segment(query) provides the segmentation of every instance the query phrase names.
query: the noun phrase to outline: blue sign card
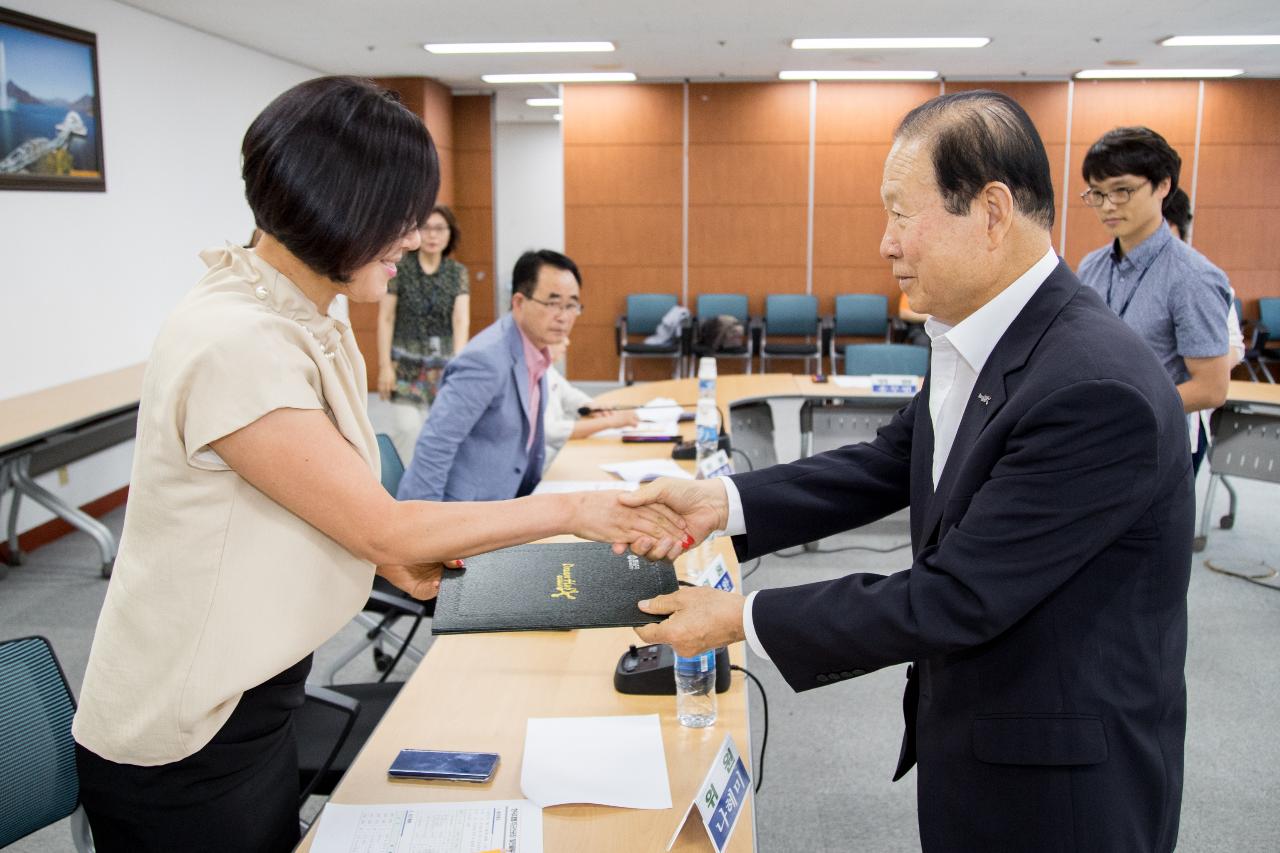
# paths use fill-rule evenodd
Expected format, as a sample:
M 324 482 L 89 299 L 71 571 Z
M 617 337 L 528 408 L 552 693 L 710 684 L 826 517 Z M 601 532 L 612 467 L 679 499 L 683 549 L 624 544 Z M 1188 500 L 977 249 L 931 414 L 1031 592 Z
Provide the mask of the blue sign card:
M 742 760 L 731 735 L 727 735 L 721 745 L 711 766 L 698 789 L 691 805 L 685 812 L 666 849 L 671 849 L 694 808 L 698 811 L 705 830 L 717 853 L 721 853 L 728 844 L 746 801 L 752 792 L 751 777 Z

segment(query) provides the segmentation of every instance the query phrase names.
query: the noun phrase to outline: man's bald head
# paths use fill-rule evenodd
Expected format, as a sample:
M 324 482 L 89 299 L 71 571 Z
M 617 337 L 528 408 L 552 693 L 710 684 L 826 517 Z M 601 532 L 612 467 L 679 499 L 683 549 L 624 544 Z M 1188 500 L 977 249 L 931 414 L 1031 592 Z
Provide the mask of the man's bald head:
M 907 113 L 894 134 L 895 144 L 922 141 L 930 153 L 936 184 L 948 212 L 959 216 L 968 215 L 972 203 L 984 187 L 995 181 L 1008 186 L 1018 213 L 1047 230 L 1052 227 L 1056 210 L 1047 154 L 1036 128 L 1020 105 L 1010 97 L 987 89 L 943 95 L 932 99 Z

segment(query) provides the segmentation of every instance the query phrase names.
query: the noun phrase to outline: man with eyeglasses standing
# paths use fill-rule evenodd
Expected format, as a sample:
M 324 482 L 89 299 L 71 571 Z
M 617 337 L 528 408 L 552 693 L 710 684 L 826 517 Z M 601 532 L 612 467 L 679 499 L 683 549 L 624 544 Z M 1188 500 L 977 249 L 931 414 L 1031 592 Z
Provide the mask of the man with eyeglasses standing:
M 547 347 L 565 341 L 582 309 L 580 272 L 572 260 L 557 252 L 543 249 L 524 253 L 513 267 L 511 312 L 478 334 L 446 368 L 431 413 L 418 438 L 413 458 L 400 483 L 398 499 L 461 501 L 503 500 L 530 494 L 540 481 L 545 452 L 544 417 L 547 394 L 546 371 L 552 361 Z
M 1107 132 L 1090 148 L 1082 164 L 1082 174 L 1089 187 L 1081 196 L 1115 240 L 1084 257 L 1077 276 L 1102 296 L 1115 313 L 1150 345 L 1176 386 L 1189 419 L 1190 450 L 1196 471 L 1205 452 L 1207 440 L 1198 412 L 1216 408 L 1225 402 L 1231 366 L 1226 329 L 1231 297 L 1227 276 L 1197 251 L 1174 237 L 1164 221 L 1163 202 L 1177 189 L 1181 163 L 1179 155 L 1160 134 L 1146 127 L 1120 127 Z

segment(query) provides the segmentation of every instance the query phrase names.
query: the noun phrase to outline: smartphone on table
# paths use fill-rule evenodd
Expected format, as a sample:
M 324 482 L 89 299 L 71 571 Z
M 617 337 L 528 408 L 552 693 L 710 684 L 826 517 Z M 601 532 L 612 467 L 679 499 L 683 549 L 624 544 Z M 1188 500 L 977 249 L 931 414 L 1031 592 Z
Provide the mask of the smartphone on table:
M 427 779 L 456 781 L 483 782 L 491 779 L 499 762 L 499 755 L 495 753 L 402 749 L 389 769 L 387 775 L 397 778 Z

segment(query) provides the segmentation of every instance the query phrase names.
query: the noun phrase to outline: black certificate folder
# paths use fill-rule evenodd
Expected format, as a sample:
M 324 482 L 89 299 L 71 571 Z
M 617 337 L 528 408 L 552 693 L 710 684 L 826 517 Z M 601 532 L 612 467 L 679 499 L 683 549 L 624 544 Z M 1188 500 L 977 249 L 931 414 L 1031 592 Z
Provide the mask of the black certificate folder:
M 670 561 L 651 562 L 628 552 L 617 556 L 607 543 L 569 542 L 517 546 L 467 558 L 464 570 L 444 570 L 431 632 L 437 634 L 634 626 L 660 621 L 662 617 L 645 614 L 636 607 L 638 601 L 678 590 L 675 569 Z

